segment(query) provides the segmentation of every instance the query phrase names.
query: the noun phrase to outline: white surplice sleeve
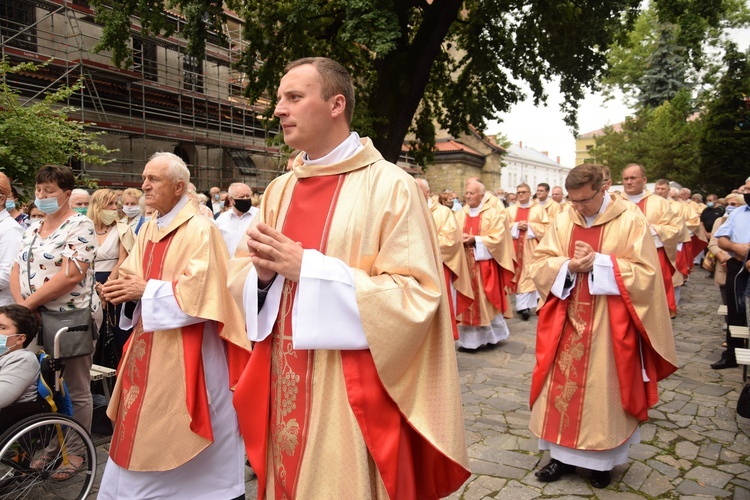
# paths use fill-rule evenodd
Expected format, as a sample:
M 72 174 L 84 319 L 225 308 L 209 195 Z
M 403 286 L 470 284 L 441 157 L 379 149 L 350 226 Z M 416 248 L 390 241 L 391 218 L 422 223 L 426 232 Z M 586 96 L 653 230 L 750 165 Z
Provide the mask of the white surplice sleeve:
M 556 276 L 556 278 L 550 290 L 550 293 L 563 300 L 569 296 L 577 281 L 577 273 L 569 273 L 569 264 L 570 260 L 566 260 L 561 267 Z M 565 285 L 567 280 L 567 286 Z
M 357 303 L 353 272 L 348 265 L 339 259 L 327 256 L 315 250 L 304 250 L 298 287 L 292 313 L 293 347 L 298 349 L 358 350 L 367 349 L 368 345 Z
M 593 271 L 589 273 L 589 290 L 592 295 L 621 295 L 615 278 L 614 267 L 610 256 L 598 253 L 595 256 Z
M 205 319 L 190 316 L 184 313 L 179 306 L 174 294 L 172 282 L 153 279 L 149 279 L 140 303 L 144 331 L 152 331 L 173 329 L 206 321 Z
M 475 249 L 474 255 L 475 261 L 483 261 L 490 260 L 493 258 L 491 254 L 484 244 L 480 236 L 475 236 Z
M 262 341 L 270 334 L 279 311 L 284 281 L 284 279 L 279 277 L 273 281 L 267 293 L 265 301 L 260 311 L 258 309 L 258 278 L 256 269 L 253 266 L 250 270 L 246 279 L 243 291 L 243 301 L 245 312 L 247 334 L 249 341 Z

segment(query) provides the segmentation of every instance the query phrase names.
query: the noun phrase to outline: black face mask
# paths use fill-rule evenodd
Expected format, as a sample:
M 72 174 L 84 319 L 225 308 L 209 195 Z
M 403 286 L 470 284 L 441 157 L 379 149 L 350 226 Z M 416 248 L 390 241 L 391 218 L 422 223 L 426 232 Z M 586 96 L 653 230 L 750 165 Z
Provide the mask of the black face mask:
M 234 202 L 234 206 L 239 212 L 244 213 L 248 212 L 252 205 L 252 200 L 250 199 L 235 199 Z
M 745 193 L 743 196 L 745 201 L 747 205 L 750 205 L 750 193 Z

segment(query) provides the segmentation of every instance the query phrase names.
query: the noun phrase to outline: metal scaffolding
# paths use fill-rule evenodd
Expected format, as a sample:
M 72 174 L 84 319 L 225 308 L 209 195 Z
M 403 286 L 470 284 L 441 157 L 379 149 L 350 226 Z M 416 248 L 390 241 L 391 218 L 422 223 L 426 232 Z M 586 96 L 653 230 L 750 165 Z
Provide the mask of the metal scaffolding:
M 82 163 L 73 166 L 81 172 L 99 180 L 101 185 L 125 186 L 139 185 L 143 164 L 154 151 L 162 150 L 176 153 L 188 162 L 193 182 L 202 191 L 215 184 L 224 188 L 236 180 L 262 191 L 270 181 L 285 170 L 286 158 L 278 149 L 267 145 L 269 135 L 261 116 L 269 104 L 267 100 L 251 103 L 242 96 L 246 75 L 234 67 L 243 48 L 241 20 L 229 12 L 224 30 L 228 43 L 222 44 L 218 36 L 207 40 L 206 58 L 199 62 L 186 54 L 187 41 L 179 36 L 185 20 L 176 12 L 164 12 L 176 32 L 170 37 L 144 36 L 136 19 L 132 23 L 130 44 L 134 64 L 128 69 L 116 68 L 111 61 L 111 54 L 92 52 L 102 32 L 85 0 L 0 0 L 1 55 L 12 62 L 32 61 L 46 65 L 38 71 L 7 75 L 7 82 L 29 100 L 38 99 L 63 84 L 70 85 L 81 79 L 83 86 L 67 103 L 79 110 L 68 116 L 85 123 L 92 129 L 106 132 L 101 141 L 111 149 L 120 149 L 109 157 L 112 161 L 102 168 Z

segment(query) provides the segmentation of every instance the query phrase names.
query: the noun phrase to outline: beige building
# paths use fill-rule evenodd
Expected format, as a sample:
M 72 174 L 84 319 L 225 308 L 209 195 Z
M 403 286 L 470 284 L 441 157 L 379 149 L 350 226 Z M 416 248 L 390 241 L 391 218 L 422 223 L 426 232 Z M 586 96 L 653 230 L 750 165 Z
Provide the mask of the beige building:
M 594 162 L 594 159 L 590 155 L 590 150 L 596 147 L 596 138 L 604 134 L 604 129 L 600 129 L 582 134 L 576 137 L 576 154 L 575 165 L 577 166 L 586 163 Z M 622 123 L 618 123 L 612 126 L 614 132 L 618 132 L 622 131 Z
M 417 174 L 418 177 L 424 177 L 429 183 L 433 192 L 438 193 L 445 189 L 450 189 L 462 198 L 467 180 L 472 177 L 479 177 L 486 187 L 493 190 L 500 187 L 502 166 L 505 149 L 495 142 L 493 138 L 482 134 L 472 127 L 469 134 L 465 134 L 458 138 L 444 137 L 436 140 L 436 149 L 433 162 L 428 165 L 424 173 Z
M 165 12 L 166 19 L 176 31 L 171 37 L 144 37 L 136 20 L 131 27 L 130 47 L 133 51 L 134 65 L 128 69 L 119 69 L 112 65 L 110 52 L 96 54 L 92 50 L 103 33 L 85 0 L 0 0 L 0 28 L 3 39 L 1 54 L 13 63 L 29 61 L 49 64 L 38 71 L 8 76 L 8 83 L 25 97 L 35 100 L 61 83 L 72 84 L 81 78 L 85 86 L 70 99 L 69 104 L 80 109 L 70 116 L 106 133 L 99 141 L 109 148 L 119 150 L 110 155 L 112 162 L 102 167 L 74 163 L 73 168 L 98 179 L 101 186 L 140 186 L 140 175 L 147 158 L 156 151 L 173 152 L 186 160 L 199 191 L 215 185 L 225 188 L 233 181 L 242 181 L 260 191 L 286 167 L 286 157 L 276 148 L 267 146 L 268 135 L 261 116 L 266 102 L 251 103 L 242 97 L 244 75 L 232 67 L 243 47 L 241 36 L 242 20 L 227 11 L 227 23 L 220 28 L 229 39 L 226 45 L 216 35 L 208 37 L 205 60 L 196 60 L 185 53 L 187 43 L 180 35 L 185 20 L 176 12 Z

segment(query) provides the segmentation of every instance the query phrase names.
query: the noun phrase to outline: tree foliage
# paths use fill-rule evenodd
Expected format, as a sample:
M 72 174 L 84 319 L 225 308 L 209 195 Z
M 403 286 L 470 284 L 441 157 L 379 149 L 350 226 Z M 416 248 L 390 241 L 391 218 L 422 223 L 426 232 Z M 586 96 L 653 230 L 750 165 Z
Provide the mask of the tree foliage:
M 0 169 L 16 183 L 25 186 L 33 186 L 35 174 L 38 168 L 46 164 L 67 164 L 72 158 L 95 164 L 102 164 L 106 162 L 100 155 L 112 152 L 97 142 L 97 136 L 102 133 L 87 131 L 83 123 L 68 119 L 68 114 L 76 109 L 63 104 L 70 96 L 81 88 L 81 82 L 69 87 L 65 86 L 54 92 L 46 94 L 43 100 L 34 102 L 24 102 L 18 92 L 10 88 L 5 79 L 7 74 L 35 71 L 40 67 L 32 63 L 25 63 L 12 66 L 4 59 L 0 64 Z
M 417 149 L 423 153 L 433 150 L 436 124 L 455 136 L 468 131 L 469 123 L 483 131 L 485 123 L 525 97 L 521 82 L 527 82 L 537 103 L 546 101 L 543 83 L 558 77 L 564 98 L 562 106 L 568 125 L 576 126 L 575 112 L 586 88 L 601 77 L 607 49 L 630 29 L 639 9 L 640 0 L 432 0 L 283 0 L 272 2 L 257 0 L 226 0 L 226 5 L 247 20 L 244 31 L 247 47 L 241 58 L 241 68 L 249 75 L 248 98 L 270 97 L 272 107 L 285 63 L 304 56 L 328 56 L 342 63 L 352 74 L 358 87 L 354 127 L 363 133 L 373 136 L 377 147 L 392 161 L 398 157 L 405 137 L 411 131 Z M 106 27 L 99 48 L 112 50 L 116 64 L 129 64 L 128 41 L 131 15 L 139 15 L 147 32 L 159 33 L 168 28 L 163 20 L 164 0 L 127 0 L 117 3 L 117 9 L 106 8 L 100 0 L 90 2 Z M 190 54 L 200 57 L 209 26 L 219 26 L 221 3 L 214 0 L 170 0 L 168 4 L 186 14 L 185 34 L 190 37 Z
M 668 45 L 673 54 L 683 56 L 679 71 L 684 71 L 683 80 L 687 86 L 700 92 L 714 85 L 721 68 L 714 64 L 713 56 L 726 42 L 729 29 L 747 27 L 750 23 L 750 10 L 744 0 L 654 0 L 639 16 L 634 28 L 622 42 L 615 43 L 608 54 L 608 72 L 601 82 L 605 93 L 611 96 L 614 89 L 620 89 L 630 104 L 645 104 L 638 96 L 644 93 L 648 95 L 651 81 L 649 75 L 660 72 L 666 75 L 673 75 L 672 68 L 674 61 L 669 52 L 664 52 L 664 46 Z M 646 98 L 645 105 L 657 106 L 665 101 L 655 103 Z
M 609 165 L 614 180 L 619 179 L 625 166 L 633 162 L 643 164 L 649 179 L 666 178 L 687 186 L 697 186 L 699 181 L 699 163 L 698 140 L 701 129 L 701 122 L 697 120 L 692 108 L 690 95 L 684 88 L 671 100 L 653 109 L 645 108 L 626 120 L 619 132 L 610 127 L 606 129 L 603 135 L 597 138 L 597 146 L 590 152 L 597 161 Z
M 709 103 L 703 120 L 704 125 L 699 144 L 701 159 L 700 166 L 702 183 L 711 190 L 727 193 L 741 184 L 747 178 L 750 161 L 750 96 L 750 65 L 746 54 L 740 53 L 734 44 L 729 44 L 724 59 L 726 72 L 718 83 L 715 94 Z

